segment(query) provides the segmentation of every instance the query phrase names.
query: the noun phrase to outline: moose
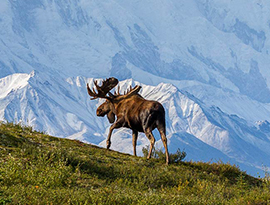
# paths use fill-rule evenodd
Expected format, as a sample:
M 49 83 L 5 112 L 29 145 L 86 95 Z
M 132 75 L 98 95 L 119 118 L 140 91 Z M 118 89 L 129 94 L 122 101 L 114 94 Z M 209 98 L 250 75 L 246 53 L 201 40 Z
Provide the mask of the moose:
M 96 112 L 97 116 L 104 117 L 106 114 L 109 121 L 112 125 L 110 127 L 109 132 L 106 143 L 107 143 L 107 149 L 109 149 L 111 145 L 111 138 L 113 130 L 122 127 L 130 128 L 132 131 L 132 138 L 134 155 L 136 156 L 136 147 L 138 135 L 138 132 L 144 132 L 146 136 L 150 142 L 150 147 L 147 159 L 151 158 L 152 151 L 155 141 L 152 131 L 157 128 L 160 134 L 163 144 L 165 148 L 166 160 L 166 164 L 169 164 L 169 155 L 167 145 L 166 131 L 165 116 L 165 111 L 163 107 L 160 103 L 156 101 L 152 101 L 144 99 L 139 93 L 141 86 L 137 85 L 132 88 L 131 85 L 129 90 L 123 94 L 119 93 L 120 88 L 118 85 L 118 91 L 115 91 L 113 95 L 110 91 L 118 84 L 118 80 L 112 77 L 102 81 L 102 85 L 100 87 L 95 79 L 94 84 L 97 91 L 95 91 L 95 88 L 90 89 L 89 84 L 87 84 L 87 88 L 88 94 L 92 97 L 89 99 L 93 100 L 99 98 L 107 99 L 106 101 L 98 107 Z M 115 115 L 117 118 L 115 121 Z

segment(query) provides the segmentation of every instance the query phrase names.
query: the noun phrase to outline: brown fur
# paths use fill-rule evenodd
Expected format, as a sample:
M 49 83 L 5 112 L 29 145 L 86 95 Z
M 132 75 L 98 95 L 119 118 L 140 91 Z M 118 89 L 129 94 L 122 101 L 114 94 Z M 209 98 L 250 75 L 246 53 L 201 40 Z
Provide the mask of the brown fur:
M 165 111 L 163 107 L 159 102 L 147 100 L 142 97 L 138 93 L 141 87 L 140 86 L 136 86 L 124 95 L 117 94 L 113 96 L 110 92 L 110 97 L 106 96 L 102 96 L 107 100 L 97 108 L 97 116 L 103 116 L 107 115 L 108 120 L 112 124 L 110 128 L 107 140 L 107 149 L 109 149 L 111 144 L 111 138 L 113 130 L 122 127 L 130 128 L 132 131 L 132 138 L 133 144 L 134 154 L 136 157 L 136 146 L 137 142 L 138 132 L 144 132 L 150 142 L 150 147 L 147 159 L 150 158 L 155 141 L 152 131 L 157 128 L 159 132 L 165 148 L 166 160 L 166 164 L 170 163 L 169 162 L 169 155 L 167 145 L 166 131 L 165 118 Z M 90 96 L 94 97 L 93 96 L 92 92 L 88 92 Z M 115 116 L 117 117 L 115 122 Z

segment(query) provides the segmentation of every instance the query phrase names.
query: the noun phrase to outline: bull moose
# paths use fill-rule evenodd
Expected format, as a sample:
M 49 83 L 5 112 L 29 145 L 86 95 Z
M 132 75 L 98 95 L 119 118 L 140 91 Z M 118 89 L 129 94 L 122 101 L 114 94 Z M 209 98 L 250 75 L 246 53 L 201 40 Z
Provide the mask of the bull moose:
M 167 145 L 166 131 L 165 118 L 165 111 L 163 107 L 160 103 L 156 101 L 152 101 L 144 99 L 139 93 L 141 86 L 130 87 L 128 91 L 123 94 L 119 94 L 119 85 L 118 88 L 118 92 L 111 93 L 110 90 L 114 88 L 118 84 L 118 80 L 113 77 L 102 81 L 102 86 L 98 85 L 97 81 L 93 81 L 97 91 L 96 93 L 95 88 L 90 89 L 89 85 L 87 83 L 87 88 L 88 94 L 92 97 L 91 100 L 102 98 L 107 100 L 97 108 L 96 115 L 104 117 L 106 114 L 111 125 L 107 139 L 107 149 L 109 149 L 111 144 L 111 138 L 113 130 L 122 127 L 130 128 L 132 131 L 132 138 L 134 154 L 136 157 L 136 146 L 137 142 L 138 132 L 144 132 L 150 142 L 150 147 L 147 159 L 150 159 L 155 140 L 155 139 L 151 131 L 157 128 L 160 134 L 163 143 L 165 148 L 166 160 L 166 164 L 170 163 L 169 162 L 169 155 Z M 115 122 L 115 116 L 117 117 Z

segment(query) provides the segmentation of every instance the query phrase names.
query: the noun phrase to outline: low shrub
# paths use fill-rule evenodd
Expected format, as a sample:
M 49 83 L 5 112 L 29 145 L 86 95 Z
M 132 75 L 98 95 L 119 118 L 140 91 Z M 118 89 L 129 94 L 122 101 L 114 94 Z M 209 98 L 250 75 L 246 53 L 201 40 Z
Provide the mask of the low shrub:
M 170 164 L 171 163 L 178 163 L 185 159 L 185 158 L 187 155 L 188 154 L 184 151 L 181 151 L 179 147 L 176 152 L 177 153 L 169 153 Z M 164 153 L 160 147 L 160 149 L 156 149 L 154 146 L 151 155 L 152 158 L 157 159 L 164 161 L 165 161 L 166 157 L 165 151 Z M 149 145 L 146 145 L 148 146 L 142 148 L 143 156 L 146 157 L 148 156 L 149 150 Z

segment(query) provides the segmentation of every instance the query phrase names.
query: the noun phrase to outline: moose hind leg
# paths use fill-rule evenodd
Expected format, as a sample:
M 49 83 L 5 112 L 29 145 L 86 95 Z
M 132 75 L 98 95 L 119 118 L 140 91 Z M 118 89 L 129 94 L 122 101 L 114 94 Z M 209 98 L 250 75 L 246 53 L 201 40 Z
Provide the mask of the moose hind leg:
M 152 151 L 155 143 L 155 139 L 153 135 L 151 130 L 148 128 L 147 130 L 146 128 L 145 134 L 149 140 L 150 142 L 150 147 L 149 152 L 147 158 L 147 159 L 151 158 Z
M 169 156 L 167 142 L 166 134 L 165 134 L 166 132 L 164 127 L 158 127 L 158 130 L 160 134 L 165 150 L 166 158 L 166 164 L 169 164 Z

